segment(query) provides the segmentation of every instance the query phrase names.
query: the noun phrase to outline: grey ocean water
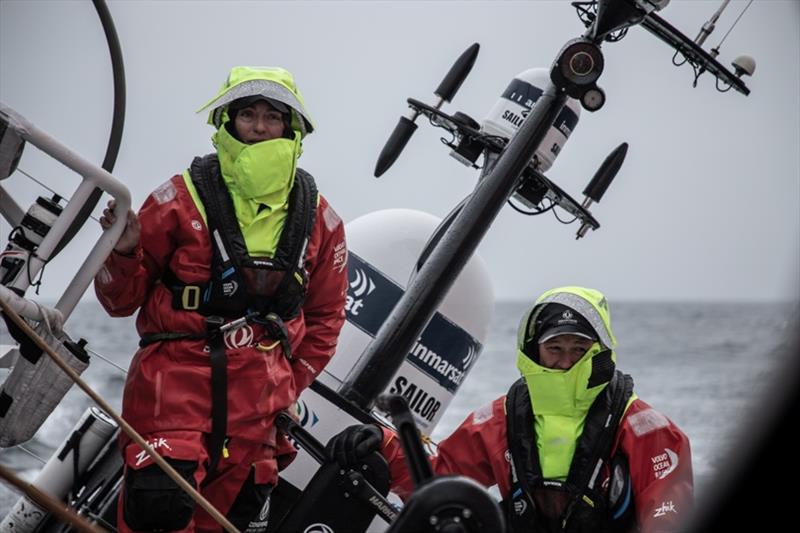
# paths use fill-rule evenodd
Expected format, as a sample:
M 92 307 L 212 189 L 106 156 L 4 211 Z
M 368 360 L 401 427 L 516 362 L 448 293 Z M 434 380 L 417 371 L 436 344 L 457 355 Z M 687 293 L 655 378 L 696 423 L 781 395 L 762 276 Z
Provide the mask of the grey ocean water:
M 775 387 L 785 373 L 796 368 L 790 344 L 797 332 L 798 304 L 793 303 L 653 303 L 611 302 L 613 327 L 618 341 L 618 367 L 634 377 L 636 394 L 676 422 L 690 437 L 693 454 L 696 493 L 700 499 L 709 491 L 715 478 L 725 475 L 738 462 L 737 450 L 753 440 L 759 417 L 773 408 L 762 405 L 762 399 L 769 390 L 771 402 L 776 402 Z M 431 437 L 437 441 L 447 435 L 472 411 L 504 393 L 518 376 L 515 366 L 515 345 L 518 320 L 527 307 L 525 302 L 498 302 L 485 348 Z M 67 331 L 73 339 L 82 337 L 88 340 L 90 349 L 126 368 L 138 342 L 132 318 L 109 319 L 97 303 L 87 302 L 79 305 L 67 324 Z M 25 447 L 39 456 L 47 458 L 66 436 L 91 400 L 74 386 L 55 413 Z M 83 376 L 115 409 L 119 409 L 125 374 L 97 357 L 93 357 L 92 363 Z M 0 450 L 0 463 L 11 467 L 25 479 L 32 480 L 42 464 L 20 449 Z M 19 495 L 0 483 L 0 516 L 4 516 Z M 9 342 L 8 333 L 0 328 L 1 342 Z

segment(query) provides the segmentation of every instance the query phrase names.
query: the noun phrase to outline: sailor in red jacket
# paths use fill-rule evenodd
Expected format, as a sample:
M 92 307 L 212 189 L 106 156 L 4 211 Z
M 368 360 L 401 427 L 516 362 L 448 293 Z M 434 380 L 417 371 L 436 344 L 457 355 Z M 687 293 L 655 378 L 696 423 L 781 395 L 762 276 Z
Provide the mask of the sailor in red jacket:
M 440 443 L 431 463 L 436 474 L 466 475 L 487 487 L 498 485 L 510 532 L 676 531 L 683 524 L 693 508 L 693 484 L 689 439 L 673 422 L 634 395 L 632 379 L 615 369 L 615 345 L 606 298 L 598 291 L 577 287 L 563 287 L 546 292 L 523 318 L 519 328 L 517 362 L 522 376 L 505 395 L 471 414 L 449 437 Z M 379 448 L 390 464 L 393 490 L 406 499 L 412 487 L 398 439 L 392 432 L 369 425 L 350 427 L 328 443 L 328 450 L 343 465 L 352 464 L 365 454 Z
M 216 153 L 194 160 L 188 170 L 164 183 L 147 198 L 138 215 L 129 211 L 127 228 L 95 281 L 96 294 L 112 316 L 127 316 L 139 310 L 136 323 L 141 347 L 132 360 L 123 397 L 123 417 L 226 517 L 240 530 L 265 529 L 268 492 L 277 481 L 278 463 L 293 451 L 283 435 L 276 434 L 274 420 L 317 376 L 333 355 L 343 322 L 347 276 L 343 222 L 316 189 L 313 178 L 297 166 L 302 138 L 314 129 L 291 74 L 280 68 L 234 67 L 220 93 L 207 105 Z M 125 461 L 125 477 L 118 514 L 118 530 L 220 530 L 219 526 L 163 473 L 139 447 L 123 435 L 120 442 Z M 105 229 L 116 219 L 112 201 L 100 222 Z

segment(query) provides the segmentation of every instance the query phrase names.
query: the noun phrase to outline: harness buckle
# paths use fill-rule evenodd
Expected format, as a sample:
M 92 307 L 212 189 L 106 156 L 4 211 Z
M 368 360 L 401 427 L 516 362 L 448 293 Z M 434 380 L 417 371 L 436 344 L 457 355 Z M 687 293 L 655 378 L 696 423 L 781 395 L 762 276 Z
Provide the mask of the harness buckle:
M 223 317 L 214 315 L 210 316 L 207 316 L 205 320 L 206 326 L 208 331 L 211 332 L 219 331 L 221 329 L 225 322 Z
M 185 285 L 181 292 L 181 304 L 185 310 L 198 310 L 201 302 L 201 291 L 199 286 L 195 285 Z
M 271 312 L 264 316 L 264 323 L 269 334 L 271 336 L 279 341 L 283 350 L 284 354 L 288 360 L 292 360 L 292 352 L 288 336 L 288 330 L 283 320 L 275 312 Z

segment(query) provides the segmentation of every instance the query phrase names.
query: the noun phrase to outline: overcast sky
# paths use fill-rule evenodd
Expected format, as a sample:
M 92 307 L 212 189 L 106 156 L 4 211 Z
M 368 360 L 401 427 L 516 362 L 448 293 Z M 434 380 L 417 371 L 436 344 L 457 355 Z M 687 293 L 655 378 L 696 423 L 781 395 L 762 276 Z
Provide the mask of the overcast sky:
M 551 216 L 525 217 L 505 207 L 478 250 L 489 269 L 497 299 L 531 299 L 552 285 L 577 284 L 602 288 L 612 300 L 797 300 L 800 214 L 800 2 L 764 0 L 754 2 L 722 45 L 719 57 L 726 66 L 739 54 L 753 55 L 758 63 L 754 78 L 746 78 L 752 95 L 717 92 L 712 76 L 704 74 L 695 89 L 691 67 L 672 67 L 673 50 L 641 28 L 633 28 L 624 40 L 604 46 L 606 68 L 599 82 L 607 94 L 607 105 L 597 113 L 583 112 L 575 131 L 548 176 L 577 198 L 607 153 L 624 140 L 630 144 L 627 160 L 603 201 L 592 209 L 603 228 L 576 242 L 577 225 L 563 226 Z M 307 139 L 301 165 L 314 175 L 322 191 L 346 222 L 377 209 L 400 207 L 419 209 L 442 217 L 473 188 L 478 174 L 454 161 L 439 141 L 440 132 L 423 123 L 395 166 L 379 180 L 372 175 L 377 155 L 411 97 L 434 103 L 433 91 L 457 56 L 475 41 L 482 47 L 470 76 L 446 111 L 463 111 L 481 121 L 515 74 L 532 67 L 548 66 L 565 41 L 582 34 L 583 27 L 567 2 L 318 2 L 110 1 L 109 6 L 122 42 L 129 100 L 123 142 L 114 173 L 129 186 L 137 209 L 151 190 L 187 166 L 193 156 L 209 152 L 211 129 L 195 111 L 215 93 L 233 65 L 282 65 L 294 73 L 318 129 Z M 102 162 L 111 120 L 112 78 L 106 43 L 91 1 L 0 1 L 0 99 L 89 160 Z M 47 268 L 41 296 L 55 299 L 100 229 L 91 220 L 79 239 Z M 77 176 L 28 146 L 19 167 L 68 197 L 76 187 Z M 691 38 L 720 5 L 718 1 L 674 1 L 660 14 Z M 26 208 L 42 190 L 18 174 L 2 183 Z M 732 1 L 705 46 L 716 46 L 747 3 Z M 1 221 L 0 243 L 4 248 L 10 227 Z

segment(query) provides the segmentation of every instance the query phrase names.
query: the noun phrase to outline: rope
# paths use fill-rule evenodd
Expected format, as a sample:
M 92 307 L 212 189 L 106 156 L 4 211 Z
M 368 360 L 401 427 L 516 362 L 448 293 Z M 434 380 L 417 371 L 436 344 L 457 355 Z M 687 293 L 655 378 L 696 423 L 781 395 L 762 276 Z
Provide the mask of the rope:
M 45 353 L 104 411 L 116 422 L 123 431 L 147 453 L 178 486 L 182 489 L 216 521 L 231 533 L 240 533 L 235 527 L 179 474 L 119 415 L 69 366 L 62 359 L 4 300 L 0 299 L 0 306 L 5 314 Z
M 419 436 L 426 451 L 427 451 L 428 455 L 432 455 L 436 453 L 439 445 L 429 436 L 419 431 Z
M 736 19 L 730 28 L 719 43 L 715 49 L 719 49 L 724 41 L 739 21 L 746 11 L 750 6 L 754 0 L 750 0 L 748 3 Z
M 128 375 L 127 374 L 127 370 L 117 364 L 96 351 L 91 350 L 87 348 L 84 348 L 87 352 L 97 357 L 102 360 L 106 363 L 114 367 L 124 374 Z
M 15 475 L 14 472 L 0 464 L 0 478 L 4 479 L 8 484 L 22 492 L 38 504 L 42 506 L 55 515 L 61 520 L 68 523 L 79 531 L 93 533 L 100 533 L 106 531 L 91 524 L 84 519 L 69 508 L 65 508 L 63 504 L 31 484 L 24 481 Z
M 33 452 L 25 448 L 22 444 L 16 445 L 16 449 L 17 448 L 31 456 L 43 464 L 45 464 L 46 460 L 40 457 Z
M 49 187 L 41 181 L 35 178 L 31 175 L 18 167 L 16 170 L 25 176 L 29 179 L 48 191 L 52 194 L 64 198 L 68 203 L 71 199 L 56 191 Z M 95 218 L 94 216 L 90 216 L 91 219 L 99 223 L 99 219 Z

